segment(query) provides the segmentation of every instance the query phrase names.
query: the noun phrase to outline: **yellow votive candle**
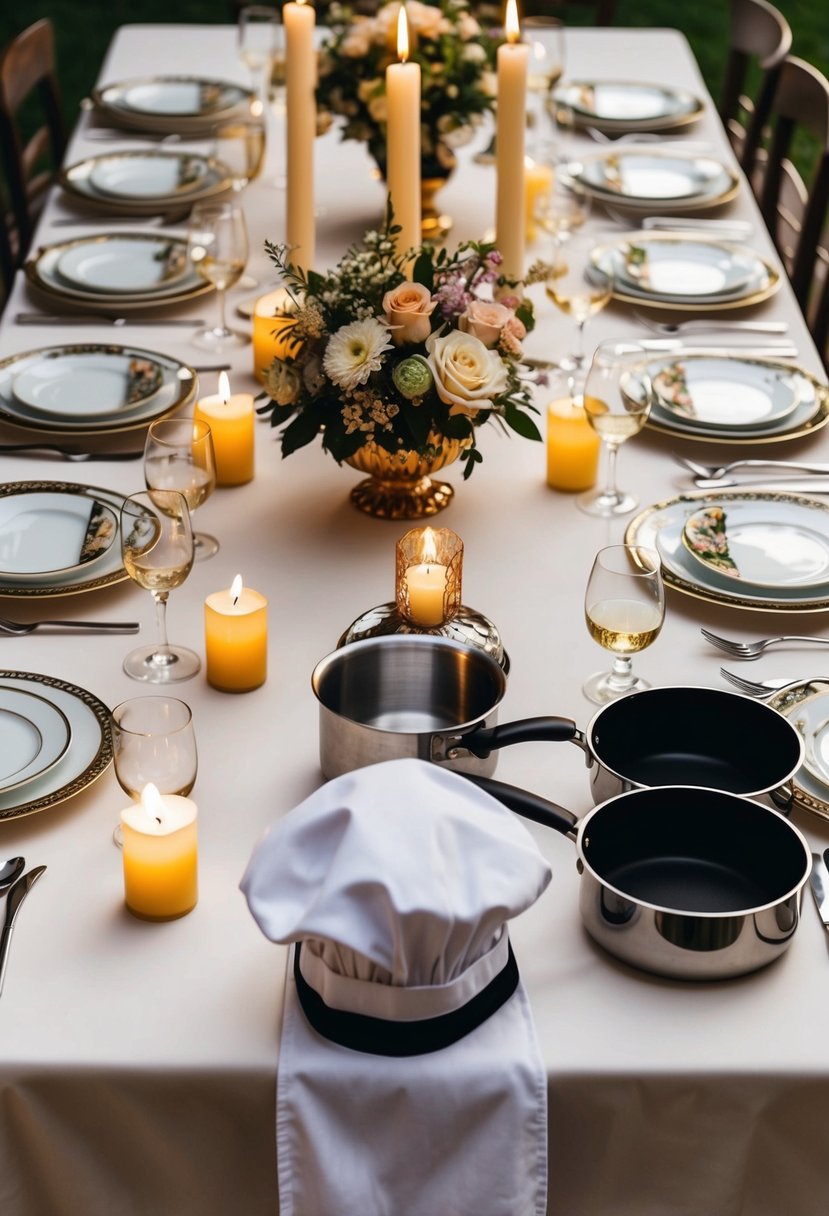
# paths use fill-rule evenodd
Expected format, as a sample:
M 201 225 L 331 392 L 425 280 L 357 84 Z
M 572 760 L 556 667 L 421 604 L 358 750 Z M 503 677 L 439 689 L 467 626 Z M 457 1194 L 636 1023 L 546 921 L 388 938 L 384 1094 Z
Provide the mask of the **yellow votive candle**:
M 525 206 L 525 232 L 527 241 L 531 242 L 536 239 L 537 233 L 535 218 L 535 208 L 539 197 L 549 192 L 552 186 L 553 178 L 553 171 L 551 166 L 537 163 L 530 158 L 526 158 L 524 174 Z
M 314 177 L 314 146 L 316 135 L 316 52 L 314 46 L 315 14 L 313 6 L 301 0 L 284 4 L 282 12 L 286 44 L 287 186 L 286 213 L 286 241 L 291 250 L 290 259 L 297 266 L 307 271 L 313 268 L 315 256 Z
M 205 601 L 206 672 L 208 683 L 223 692 L 246 692 L 258 687 L 265 682 L 267 673 L 267 599 L 257 592 L 243 585 L 241 575 L 236 575 L 231 588 L 211 594 Z
M 198 896 L 197 869 L 197 805 L 190 799 L 176 795 L 161 795 L 151 783 L 143 788 L 140 802 L 132 804 L 121 812 L 123 868 L 126 906 L 136 917 L 156 921 L 174 919 L 188 913 L 196 904 Z
M 506 278 L 514 280 L 523 278 L 525 244 L 524 221 L 524 176 L 526 105 L 529 47 L 519 42 L 520 30 L 515 0 L 508 0 L 505 24 L 508 41 L 498 48 L 497 64 L 496 155 L 497 189 L 496 198 L 496 245 L 503 258 L 501 269 Z
M 287 289 L 281 288 L 256 300 L 252 322 L 253 368 L 254 375 L 263 383 L 266 370 L 276 358 L 283 359 L 295 356 L 301 344 L 291 338 L 290 331 L 296 322 L 287 314 L 292 300 Z
M 194 417 L 207 423 L 211 429 L 215 454 L 217 484 L 226 486 L 242 484 L 250 481 L 254 474 L 254 396 L 248 393 L 231 394 L 228 376 L 222 371 L 219 378 L 219 393 L 201 398 L 194 409 Z
M 601 441 L 588 422 L 582 403 L 569 397 L 552 401 L 548 406 L 547 419 L 547 483 L 553 489 L 565 491 L 579 491 L 591 488 L 596 481 Z
M 414 623 L 426 626 L 433 626 L 442 624 L 445 618 L 445 597 L 448 574 L 447 566 L 431 563 L 421 563 L 407 568 L 404 578 L 407 589 L 409 616 Z
M 395 222 L 401 228 L 396 237 L 396 251 L 400 254 L 421 245 L 421 162 L 420 153 L 421 131 L 421 76 L 419 64 L 408 62 L 409 47 L 408 26 L 405 4 L 401 4 L 398 17 L 398 55 L 401 62 L 389 65 L 385 77 L 388 111 L 387 128 L 387 181 Z

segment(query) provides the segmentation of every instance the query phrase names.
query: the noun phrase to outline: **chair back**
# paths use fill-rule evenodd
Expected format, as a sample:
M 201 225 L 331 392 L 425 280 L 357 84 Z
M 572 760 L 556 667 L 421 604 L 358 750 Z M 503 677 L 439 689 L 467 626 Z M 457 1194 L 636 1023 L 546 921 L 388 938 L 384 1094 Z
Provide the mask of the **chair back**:
M 36 22 L 10 41 L 0 57 L 0 140 L 13 217 L 18 230 L 17 257 L 21 261 L 31 240 L 37 213 L 47 188 L 53 181 L 61 163 L 66 144 L 66 135 L 55 68 L 54 30 L 51 21 L 45 18 Z M 30 137 L 24 137 L 19 118 L 21 107 L 33 97 L 39 101 L 42 122 Z
M 792 45 L 792 31 L 785 18 L 768 0 L 732 0 L 729 48 L 719 107 L 719 112 L 744 171 L 751 174 L 768 117 L 780 67 Z M 749 75 L 760 71 L 760 84 L 753 99 L 746 94 Z

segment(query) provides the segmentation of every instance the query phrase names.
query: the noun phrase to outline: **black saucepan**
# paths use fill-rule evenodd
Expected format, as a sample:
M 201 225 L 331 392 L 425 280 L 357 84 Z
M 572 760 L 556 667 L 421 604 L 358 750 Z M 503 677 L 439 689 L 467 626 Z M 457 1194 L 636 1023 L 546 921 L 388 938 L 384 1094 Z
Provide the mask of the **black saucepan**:
M 681 979 L 723 979 L 751 972 L 772 962 L 787 948 L 799 923 L 801 895 L 811 869 L 811 851 L 801 832 L 780 813 L 758 802 L 719 790 L 675 786 L 629 791 L 598 804 L 580 820 L 569 811 L 525 791 L 485 778 L 467 777 L 516 812 L 575 839 L 581 876 L 580 910 L 587 932 L 611 954 L 641 969 Z

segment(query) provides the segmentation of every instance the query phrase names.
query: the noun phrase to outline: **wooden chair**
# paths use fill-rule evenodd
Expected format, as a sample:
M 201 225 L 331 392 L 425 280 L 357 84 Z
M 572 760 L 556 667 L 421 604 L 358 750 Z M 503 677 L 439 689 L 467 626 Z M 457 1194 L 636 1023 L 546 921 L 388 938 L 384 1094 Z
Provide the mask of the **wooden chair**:
M 55 68 L 54 30 L 51 21 L 42 18 L 10 41 L 0 57 L 0 142 L 16 234 L 15 260 L 21 263 L 30 243 L 38 211 L 59 168 L 66 144 L 66 135 Z M 39 102 L 40 125 L 28 139 L 21 133 L 20 109 L 35 101 Z
M 781 64 L 791 47 L 792 33 L 787 21 L 768 0 L 732 0 L 729 48 L 719 108 L 721 118 L 744 171 L 751 175 L 769 111 Z M 760 72 L 759 86 L 753 99 L 747 95 L 748 77 Z
M 823 74 L 802 59 L 787 56 L 782 65 L 770 106 L 770 135 L 758 195 L 761 211 L 788 273 L 795 295 L 826 363 L 829 331 L 829 246 L 825 237 L 829 212 L 829 82 Z M 805 134 L 814 150 L 814 167 L 806 184 L 791 155 L 793 141 Z

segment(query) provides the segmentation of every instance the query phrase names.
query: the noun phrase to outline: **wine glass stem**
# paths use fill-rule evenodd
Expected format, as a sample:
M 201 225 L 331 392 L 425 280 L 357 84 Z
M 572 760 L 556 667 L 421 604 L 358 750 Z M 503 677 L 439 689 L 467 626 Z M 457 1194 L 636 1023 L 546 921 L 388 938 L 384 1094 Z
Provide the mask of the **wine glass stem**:
M 152 594 L 156 611 L 156 632 L 157 636 L 156 649 L 152 656 L 152 663 L 158 665 L 166 665 L 175 661 L 174 656 L 171 654 L 167 634 L 166 621 L 166 608 L 169 592 L 165 591 L 153 591 Z
M 585 358 L 584 343 L 584 333 L 586 322 L 584 319 L 577 322 L 576 349 L 573 357 L 579 369 L 584 365 Z
M 219 321 L 218 332 L 223 334 L 227 332 L 225 298 L 225 290 L 221 288 L 217 288 L 217 295 L 219 314 Z
M 631 688 L 635 682 L 632 670 L 632 659 L 627 656 L 615 656 L 612 669 L 607 678 L 610 686 L 616 690 L 625 691 Z
M 614 443 L 607 443 L 608 456 L 607 481 L 605 492 L 605 497 L 616 500 L 618 497 L 618 493 L 616 475 L 616 465 L 618 449 L 618 444 Z

